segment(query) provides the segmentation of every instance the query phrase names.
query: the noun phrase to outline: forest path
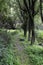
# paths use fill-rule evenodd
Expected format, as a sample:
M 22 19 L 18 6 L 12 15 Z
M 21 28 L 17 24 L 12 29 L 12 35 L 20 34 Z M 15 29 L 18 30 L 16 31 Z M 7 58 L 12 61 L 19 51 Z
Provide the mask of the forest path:
M 22 43 L 24 42 L 22 41 L 20 41 L 20 34 L 17 34 L 12 36 L 13 46 L 15 46 L 16 53 L 15 51 L 16 57 L 17 57 L 19 61 L 17 61 L 21 64 L 19 65 L 29 65 L 28 62 L 28 56 L 25 52 L 25 47 Z

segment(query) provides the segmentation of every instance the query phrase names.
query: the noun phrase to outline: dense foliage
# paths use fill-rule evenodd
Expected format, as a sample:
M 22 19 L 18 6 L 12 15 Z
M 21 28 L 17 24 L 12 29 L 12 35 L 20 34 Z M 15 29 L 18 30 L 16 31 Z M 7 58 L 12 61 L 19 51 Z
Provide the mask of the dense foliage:
M 43 20 L 43 1 L 41 0 L 0 0 L 0 65 L 43 65 L 43 22 L 42 24 Z

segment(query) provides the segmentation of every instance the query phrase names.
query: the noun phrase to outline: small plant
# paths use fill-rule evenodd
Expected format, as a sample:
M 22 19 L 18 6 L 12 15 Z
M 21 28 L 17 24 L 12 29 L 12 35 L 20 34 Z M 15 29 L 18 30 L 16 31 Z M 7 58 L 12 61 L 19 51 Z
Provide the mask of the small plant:
M 30 63 L 33 65 L 43 65 L 43 48 L 39 46 L 35 45 L 37 46 L 33 45 L 35 46 L 30 46 L 26 48 L 26 53 L 28 54 L 29 62 Z

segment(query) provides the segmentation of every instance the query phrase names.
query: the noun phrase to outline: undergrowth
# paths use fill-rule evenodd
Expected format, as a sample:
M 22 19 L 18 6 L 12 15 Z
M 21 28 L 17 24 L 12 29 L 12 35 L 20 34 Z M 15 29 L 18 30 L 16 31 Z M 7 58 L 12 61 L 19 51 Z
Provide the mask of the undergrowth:
M 16 42 L 15 44 L 15 37 L 14 36 L 19 34 L 20 35 L 19 40 L 21 45 L 22 44 L 24 47 L 24 51 L 26 55 L 27 53 L 28 57 L 28 62 L 29 60 L 28 64 L 31 65 L 43 65 L 43 46 L 40 46 L 36 44 L 36 41 L 35 44 L 31 46 L 30 44 L 31 43 L 27 41 L 27 36 L 25 40 L 25 37 L 24 39 L 23 32 L 21 32 L 18 30 L 0 30 L 0 65 L 21 65 L 20 61 L 16 54 L 17 50 L 16 52 L 15 46 Z M 43 33 L 41 32 L 40 32 L 37 37 L 37 38 L 41 40 L 42 38 L 43 40 Z M 38 40 L 37 39 L 37 41 L 38 41 Z

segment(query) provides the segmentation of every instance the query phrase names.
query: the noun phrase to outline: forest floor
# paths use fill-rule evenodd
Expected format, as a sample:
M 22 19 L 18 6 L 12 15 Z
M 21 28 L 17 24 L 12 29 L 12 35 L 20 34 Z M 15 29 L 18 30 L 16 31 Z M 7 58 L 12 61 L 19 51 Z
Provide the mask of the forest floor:
M 40 35 L 38 32 L 39 35 L 38 36 L 39 40 L 38 38 L 39 42 L 36 41 L 35 44 L 31 45 L 30 44 L 30 40 L 29 42 L 27 38 L 28 37 L 24 38 L 23 31 L 17 30 L 7 30 L 7 34 L 5 31 L 5 33 L 2 31 L 0 31 L 2 33 L 2 37 L 0 34 L 0 65 L 43 65 L 43 46 L 38 45 L 40 41 L 42 44 L 43 42 L 43 31 L 40 32 Z M 9 38 L 10 36 L 10 39 L 11 37 L 10 42 L 6 43 L 6 39 Z M 3 37 L 3 35 L 4 35 L 4 36 Z M 6 37 L 7 37 L 8 38 L 6 38 Z M 4 40 L 4 38 L 5 38 L 5 39 Z M 41 39 L 42 39 L 42 40 L 41 41 Z M 36 58 L 36 56 L 37 56 L 37 57 Z
M 12 38 L 13 44 L 12 42 L 13 46 L 15 46 L 14 50 L 15 49 L 16 50 L 15 55 L 16 53 L 17 60 L 19 64 L 20 65 L 34 65 L 34 64 L 38 65 L 39 62 L 39 64 L 40 65 L 40 64 L 43 65 L 43 46 L 39 46 L 37 43 L 37 42 L 31 46 L 30 44 L 30 40 L 28 43 L 27 36 L 25 40 L 25 37 L 24 39 L 23 32 L 21 33 L 20 31 L 16 31 L 12 33 Z M 36 57 L 37 55 L 37 59 Z M 42 35 L 43 37 L 43 34 Z M 39 38 L 40 38 L 40 37 L 39 36 Z M 42 39 L 43 39 L 43 38 L 42 37 Z M 39 53 L 40 53 L 40 54 L 39 55 Z M 42 56 L 41 57 L 41 55 L 42 55 Z
M 29 65 L 28 60 L 29 60 L 28 56 L 25 52 L 25 45 L 22 44 L 24 40 L 23 38 L 22 40 L 22 37 L 20 41 L 20 36 L 22 34 L 17 33 L 19 34 L 13 35 L 12 34 L 12 39 L 13 43 L 11 43 L 15 46 L 16 52 L 15 51 L 16 57 L 18 57 L 20 65 Z

